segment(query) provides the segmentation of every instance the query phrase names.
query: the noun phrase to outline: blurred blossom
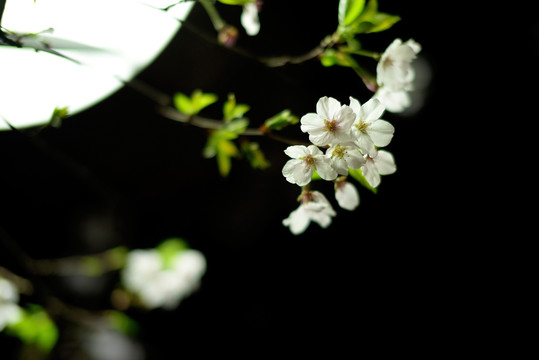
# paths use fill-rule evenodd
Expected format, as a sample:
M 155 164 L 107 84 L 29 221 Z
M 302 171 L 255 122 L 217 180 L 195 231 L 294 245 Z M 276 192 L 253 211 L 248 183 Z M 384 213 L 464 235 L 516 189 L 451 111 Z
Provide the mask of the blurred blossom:
M 13 283 L 6 279 L 0 277 L 0 332 L 7 326 L 17 323 L 22 317 L 22 312 L 21 308 L 17 304 L 19 299 L 19 295 L 17 290 Z
M 257 35 L 260 30 L 260 23 L 258 14 L 260 9 L 260 7 L 257 1 L 253 1 L 248 3 L 243 6 L 243 11 L 241 17 L 241 23 L 245 30 L 248 35 L 253 36 Z
M 143 305 L 151 309 L 161 307 L 168 309 L 175 308 L 186 297 L 199 287 L 200 281 L 206 270 L 206 260 L 203 254 L 197 250 L 189 249 L 180 251 L 165 264 L 165 260 L 157 250 L 153 249 L 146 250 L 134 250 L 128 254 L 126 265 L 122 273 L 122 279 L 126 288 L 140 299 Z
M 382 55 L 377 67 L 377 81 L 379 88 L 375 95 L 378 98 L 388 111 L 397 113 L 403 111 L 411 105 L 411 101 L 409 93 L 413 88 L 413 82 L 415 78 L 415 71 L 411 64 L 421 50 L 421 45 L 411 39 L 403 43 L 402 40 L 397 38 L 388 47 Z

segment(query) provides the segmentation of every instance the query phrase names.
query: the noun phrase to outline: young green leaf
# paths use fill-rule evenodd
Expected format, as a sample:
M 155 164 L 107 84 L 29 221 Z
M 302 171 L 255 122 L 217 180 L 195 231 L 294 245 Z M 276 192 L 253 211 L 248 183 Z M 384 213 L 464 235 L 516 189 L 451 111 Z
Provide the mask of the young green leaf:
M 218 100 L 218 95 L 211 93 L 204 93 L 198 89 L 192 92 L 190 97 L 184 94 L 179 92 L 174 95 L 173 100 L 174 104 L 178 111 L 184 114 L 191 116 L 198 114 L 202 110 L 210 105 L 214 103 Z
M 241 150 L 250 163 L 253 168 L 258 169 L 267 169 L 270 165 L 269 161 L 267 160 L 258 143 L 254 142 L 245 141 L 241 143 Z
M 265 121 L 264 125 L 265 129 L 270 130 L 280 130 L 287 126 L 296 124 L 299 122 L 299 118 L 291 113 L 290 109 L 286 109 L 270 118 Z
M 225 122 L 229 122 L 234 119 L 242 117 L 244 114 L 250 110 L 250 106 L 246 104 L 237 104 L 236 99 L 234 94 L 229 94 L 227 101 L 223 104 L 223 114 Z
M 339 4 L 338 19 L 341 26 L 345 27 L 351 24 L 359 17 L 363 10 L 365 6 L 365 0 L 341 0 Z
M 238 5 L 242 6 L 250 2 L 252 2 L 255 0 L 218 0 L 216 1 L 220 2 L 224 4 L 231 5 Z
M 7 330 L 9 334 L 19 338 L 23 343 L 35 345 L 42 351 L 46 353 L 50 352 L 56 343 L 58 338 L 58 331 L 55 324 L 41 306 L 33 304 L 29 304 L 27 309 L 23 313 L 22 319 L 15 324 L 9 326 Z

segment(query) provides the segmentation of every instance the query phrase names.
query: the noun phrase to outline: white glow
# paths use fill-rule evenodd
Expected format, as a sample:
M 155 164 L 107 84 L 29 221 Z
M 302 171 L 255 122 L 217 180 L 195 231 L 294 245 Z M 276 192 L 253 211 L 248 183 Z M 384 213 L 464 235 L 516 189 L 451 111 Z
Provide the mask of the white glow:
M 55 107 L 68 106 L 70 115 L 83 110 L 106 98 L 122 86 L 120 79 L 129 80 L 156 58 L 178 31 L 180 24 L 177 19 L 185 19 L 194 2 L 183 2 L 166 13 L 155 8 L 170 5 L 173 0 L 37 0 L 8 0 L 2 20 L 2 28 L 19 33 L 38 33 L 50 28 L 55 30 L 51 33 L 41 33 L 38 38 L 47 42 L 55 50 L 82 63 L 81 65 L 52 54 L 31 49 L 0 46 L 0 130 L 9 129 L 1 118 L 5 118 L 14 126 L 20 128 L 43 124 L 49 119 Z

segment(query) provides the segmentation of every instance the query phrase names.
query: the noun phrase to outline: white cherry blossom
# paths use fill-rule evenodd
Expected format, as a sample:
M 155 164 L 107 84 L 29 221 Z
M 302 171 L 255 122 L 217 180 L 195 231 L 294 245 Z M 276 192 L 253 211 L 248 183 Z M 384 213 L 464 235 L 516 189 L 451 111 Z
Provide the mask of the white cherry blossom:
M 411 64 L 421 50 L 421 45 L 411 39 L 403 43 L 402 40 L 397 38 L 388 47 L 383 53 L 377 66 L 377 82 L 379 87 L 375 95 L 384 105 L 388 111 L 395 112 L 401 112 L 410 106 L 410 98 L 408 92 L 413 90 L 413 82 L 415 78 L 415 71 Z
M 368 154 L 375 154 L 376 150 L 376 146 L 382 147 L 388 145 L 393 137 L 394 127 L 388 122 L 379 118 L 385 109 L 381 102 L 376 98 L 372 98 L 364 104 L 362 106 L 357 99 L 350 97 L 350 108 L 352 108 L 355 114 L 355 120 L 351 128 L 355 144 L 360 148 L 363 153 Z
M 326 228 L 331 224 L 332 217 L 336 216 L 336 213 L 327 199 L 323 194 L 317 191 L 307 191 L 302 194 L 300 207 L 290 213 L 289 217 L 283 220 L 283 225 L 287 226 L 295 236 L 304 232 L 312 221 L 318 223 L 321 227 Z
M 345 145 L 347 144 L 336 144 L 328 148 L 326 152 L 326 156 L 331 160 L 331 165 L 339 175 L 348 175 L 348 169 L 357 169 L 364 165 L 365 161 L 357 146 L 354 144 Z
M 331 165 L 329 160 L 318 147 L 311 145 L 307 147 L 302 145 L 294 145 L 289 147 L 283 152 L 292 158 L 283 166 L 282 173 L 289 182 L 300 186 L 304 186 L 310 183 L 314 171 L 315 169 L 322 179 L 327 180 L 334 180 L 338 175 Z
M 335 182 L 335 196 L 339 206 L 347 210 L 351 211 L 356 209 L 360 202 L 359 194 L 357 188 L 351 183 L 343 179 Z
M 182 299 L 191 294 L 199 285 L 200 279 L 206 271 L 206 260 L 201 252 L 191 249 L 181 251 L 173 258 L 169 267 L 165 267 L 162 257 L 155 248 L 146 250 L 134 250 L 129 253 L 125 267 L 122 273 L 122 279 L 126 289 L 137 295 L 145 306 L 150 309 L 161 307 L 168 309 L 176 307 Z
M 381 175 L 388 175 L 393 173 L 396 171 L 396 167 L 393 155 L 388 152 L 383 150 L 379 150 L 374 156 L 366 155 L 366 159 L 365 165 L 361 166 L 361 170 L 367 181 L 372 187 L 376 188 L 380 184 L 381 180 Z
M 308 113 L 301 118 L 301 131 L 309 133 L 309 140 L 314 144 L 320 146 L 348 142 L 350 141 L 350 128 L 355 118 L 353 111 L 349 106 L 343 105 L 336 99 L 329 97 L 321 97 L 317 103 L 316 108 L 316 113 Z

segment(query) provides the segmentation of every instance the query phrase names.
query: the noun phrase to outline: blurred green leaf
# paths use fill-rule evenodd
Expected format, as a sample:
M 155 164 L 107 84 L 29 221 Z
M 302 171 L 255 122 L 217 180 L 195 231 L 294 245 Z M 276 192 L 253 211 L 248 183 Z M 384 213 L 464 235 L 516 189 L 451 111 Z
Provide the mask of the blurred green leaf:
M 286 109 L 270 118 L 265 121 L 264 126 L 267 130 L 280 130 L 287 126 L 296 124 L 299 122 L 299 118 L 291 113 L 290 109 Z
M 62 122 L 68 115 L 68 107 L 55 107 L 49 121 L 50 126 L 57 128 L 61 126 Z
M 182 113 L 191 116 L 198 114 L 202 110 L 210 105 L 214 103 L 218 100 L 218 95 L 211 93 L 204 93 L 198 89 L 194 90 L 190 97 L 180 92 L 176 93 L 173 98 L 173 102 L 177 110 Z
M 354 68 L 358 66 L 357 62 L 353 58 L 351 55 L 342 51 L 330 48 L 325 50 L 320 59 L 322 65 L 327 67 L 337 65 L 346 67 L 350 67 Z
M 378 0 L 369 0 L 362 8 L 359 14 L 351 7 L 353 5 L 359 9 L 361 4 L 352 4 L 348 5 L 350 16 L 339 22 L 341 35 L 348 41 L 356 34 L 379 32 L 391 28 L 394 24 L 400 20 L 399 16 L 389 14 L 378 11 Z M 340 5 L 341 6 L 345 6 L 341 1 Z M 350 42 L 348 46 L 353 47 Z M 352 19 L 352 13 L 354 16 Z
M 48 353 L 52 350 L 56 343 L 58 338 L 58 331 L 56 326 L 41 306 L 33 304 L 29 304 L 23 313 L 22 319 L 17 323 L 8 327 L 7 332 L 11 335 L 19 338 L 23 343 L 36 346 L 43 352 Z
M 250 163 L 253 168 L 258 169 L 267 169 L 270 165 L 269 161 L 267 160 L 258 143 L 254 142 L 245 141 L 241 143 L 241 150 Z
M 343 26 L 347 26 L 354 22 L 358 18 L 362 12 L 365 6 L 365 0 L 340 0 L 339 4 L 339 8 L 338 15 L 339 24 Z
M 130 336 L 136 335 L 139 329 L 137 322 L 127 315 L 121 311 L 109 310 L 105 314 L 109 323 L 109 325 L 112 329 L 124 334 Z
M 360 168 L 354 170 L 350 169 L 349 170 L 349 175 L 356 180 L 364 187 L 376 194 L 377 193 L 377 189 L 371 186 L 367 181 L 362 172 Z
M 250 2 L 252 2 L 255 0 L 218 0 L 216 1 L 220 2 L 224 4 L 231 5 L 240 5 L 242 6 Z
M 165 240 L 158 245 L 156 249 L 160 256 L 163 262 L 165 270 L 172 267 L 174 258 L 182 251 L 188 249 L 187 243 L 183 240 L 179 238 L 171 238 Z
M 236 99 L 234 94 L 229 94 L 227 101 L 223 104 L 223 114 L 225 122 L 229 122 L 234 119 L 242 117 L 244 114 L 250 110 L 250 106 L 246 104 L 237 104 Z

